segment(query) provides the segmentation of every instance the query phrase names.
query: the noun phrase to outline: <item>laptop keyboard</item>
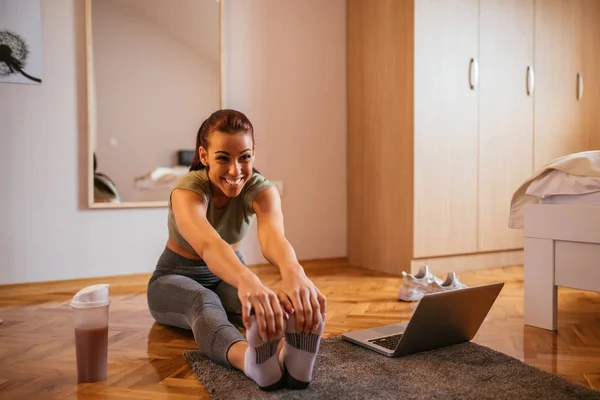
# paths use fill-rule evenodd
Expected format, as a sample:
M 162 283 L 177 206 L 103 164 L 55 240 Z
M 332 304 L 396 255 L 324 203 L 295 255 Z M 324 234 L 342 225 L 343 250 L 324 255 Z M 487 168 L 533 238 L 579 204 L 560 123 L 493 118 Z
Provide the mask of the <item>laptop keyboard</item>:
M 379 338 L 369 340 L 367 341 L 377 345 L 391 350 L 395 350 L 402 336 L 402 334 L 395 334 L 395 335 Z

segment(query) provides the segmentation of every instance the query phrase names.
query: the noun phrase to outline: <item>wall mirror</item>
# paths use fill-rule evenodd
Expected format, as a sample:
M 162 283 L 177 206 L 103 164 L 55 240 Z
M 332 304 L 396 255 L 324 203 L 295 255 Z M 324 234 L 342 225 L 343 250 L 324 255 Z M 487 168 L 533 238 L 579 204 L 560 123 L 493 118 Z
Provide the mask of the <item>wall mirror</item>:
M 171 189 L 179 177 L 187 172 L 193 155 L 197 130 L 204 119 L 221 106 L 221 25 L 222 5 L 218 0 L 86 0 L 86 27 L 88 114 L 88 204 L 92 208 L 166 207 Z

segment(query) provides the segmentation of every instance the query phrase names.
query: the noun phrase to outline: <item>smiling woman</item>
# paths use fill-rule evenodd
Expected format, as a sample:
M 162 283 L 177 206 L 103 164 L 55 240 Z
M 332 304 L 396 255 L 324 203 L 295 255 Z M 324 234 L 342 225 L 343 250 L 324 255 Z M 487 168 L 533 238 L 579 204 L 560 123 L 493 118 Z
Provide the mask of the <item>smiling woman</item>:
M 177 228 L 174 210 L 181 190 L 190 191 L 200 196 L 206 205 L 206 215 L 208 220 L 220 236 L 237 250 L 238 244 L 245 234 L 254 217 L 253 202 L 256 196 L 265 189 L 274 190 L 273 184 L 261 175 L 252 167 L 255 158 L 254 135 L 253 126 L 245 115 L 240 112 L 232 110 L 220 110 L 213 113 L 200 127 L 197 134 L 195 154 L 188 174 L 181 178 L 175 187 L 169 206 L 170 210 L 169 219 L 170 245 L 176 250 L 191 258 L 199 257 L 192 245 L 182 237 Z
M 241 113 L 230 110 L 222 110 L 214 113 L 203 123 L 198 132 L 195 153 L 190 170 L 196 170 L 207 169 L 213 181 L 217 183 L 222 191 L 231 197 L 237 196 L 243 185 L 252 173 L 258 171 L 251 166 L 254 159 L 254 131 L 251 122 Z M 214 146 L 209 146 L 209 136 L 213 132 L 210 139 Z M 233 135 L 240 132 L 246 134 L 240 135 Z M 213 169 L 209 170 L 209 165 L 213 165 Z M 213 153 L 208 153 L 209 147 Z M 224 136 L 229 135 L 233 137 Z
M 234 110 L 217 110 L 201 126 L 197 135 L 195 155 L 189 172 L 178 181 L 170 197 L 168 218 L 169 238 L 148 285 L 148 304 L 151 314 L 158 322 L 191 330 L 202 353 L 217 363 L 241 370 L 264 390 L 273 390 L 285 386 L 296 389 L 304 388 L 309 384 L 325 321 L 326 299 L 306 275 L 284 233 L 283 218 L 280 199 L 276 187 L 253 168 L 255 153 L 254 129 L 245 114 Z M 245 266 L 237 247 L 256 218 L 259 241 L 264 257 L 281 271 L 282 290 L 276 294 Z M 232 323 L 244 324 L 247 334 L 245 339 Z M 282 370 L 279 364 L 280 354 L 285 366 Z M 287 340 L 280 346 L 284 333 Z

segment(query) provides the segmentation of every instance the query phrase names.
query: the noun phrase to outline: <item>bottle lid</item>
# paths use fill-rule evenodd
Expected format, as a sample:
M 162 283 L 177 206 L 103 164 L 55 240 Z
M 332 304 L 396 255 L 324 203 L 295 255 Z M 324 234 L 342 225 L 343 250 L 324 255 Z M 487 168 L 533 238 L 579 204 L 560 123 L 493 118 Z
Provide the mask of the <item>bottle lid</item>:
M 92 285 L 84 288 L 75 294 L 70 304 L 75 308 L 89 308 L 105 306 L 110 303 L 109 292 L 109 284 L 98 284 L 96 285 Z

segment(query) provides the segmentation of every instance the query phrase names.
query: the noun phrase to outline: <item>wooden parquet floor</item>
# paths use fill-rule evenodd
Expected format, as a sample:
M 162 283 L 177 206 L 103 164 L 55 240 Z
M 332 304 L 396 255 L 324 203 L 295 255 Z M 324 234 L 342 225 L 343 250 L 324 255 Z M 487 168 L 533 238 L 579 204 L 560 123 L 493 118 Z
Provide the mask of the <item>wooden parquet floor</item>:
M 209 399 L 208 395 L 196 378 L 182 356 L 183 351 L 196 348 L 191 333 L 182 330 L 164 327 L 154 322 L 147 309 L 145 293 L 148 274 L 123 277 L 9 286 L 0 287 L 0 317 L 5 321 L 0 327 L 0 399 Z M 523 267 L 517 267 L 464 272 L 460 274 L 461 280 L 470 286 L 504 280 L 506 285 L 474 341 L 517 358 L 529 364 L 585 386 L 600 389 L 600 293 L 559 288 L 559 331 L 553 332 L 523 325 Z M 325 336 L 338 335 L 345 331 L 401 321 L 409 319 L 417 304 L 397 301 L 396 295 L 401 282 L 400 278 L 345 266 L 344 260 L 305 262 L 307 272 L 328 298 L 328 312 Z M 112 299 L 110 314 L 108 379 L 102 383 L 80 384 L 76 383 L 75 351 L 69 300 L 79 288 L 99 282 L 110 282 Z M 252 267 L 267 284 L 277 288 L 278 272 L 271 266 Z

